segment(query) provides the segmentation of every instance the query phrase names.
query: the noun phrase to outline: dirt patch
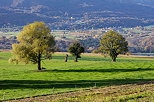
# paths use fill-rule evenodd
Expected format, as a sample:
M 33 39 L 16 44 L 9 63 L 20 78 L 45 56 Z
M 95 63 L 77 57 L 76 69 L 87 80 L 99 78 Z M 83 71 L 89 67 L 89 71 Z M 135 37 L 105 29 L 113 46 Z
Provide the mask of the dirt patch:
M 144 59 L 145 58 L 150 59 L 154 59 L 154 57 L 152 56 L 145 56 L 131 55 L 120 55 L 117 57 L 122 58 L 143 58 Z M 82 53 L 82 55 L 87 56 L 100 57 L 105 57 L 103 55 L 99 53 L 100 54 L 90 53 Z M 70 53 L 66 52 L 55 52 L 55 54 L 65 54 L 72 55 Z M 109 57 L 108 55 L 107 57 Z
M 5 50 L 0 50 L 0 52 L 6 53 L 10 53 L 11 51 L 12 50 L 3 49 Z

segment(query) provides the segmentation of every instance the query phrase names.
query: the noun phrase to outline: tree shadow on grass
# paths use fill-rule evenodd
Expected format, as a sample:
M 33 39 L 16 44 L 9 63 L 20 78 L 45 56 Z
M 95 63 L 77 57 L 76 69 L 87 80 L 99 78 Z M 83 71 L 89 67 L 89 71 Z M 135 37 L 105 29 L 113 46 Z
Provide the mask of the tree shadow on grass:
M 75 69 L 61 70 L 56 70 L 58 69 L 52 70 L 44 70 L 44 72 L 129 72 L 142 71 L 154 71 L 154 69 L 150 68 L 139 68 L 125 69 L 77 69 L 73 68 Z
M 129 84 L 140 82 L 143 82 L 150 81 L 153 79 L 114 79 L 110 80 L 83 80 L 67 81 L 51 81 L 35 80 L 1 80 L 0 83 L 0 89 L 45 89 L 62 88 L 62 89 L 69 88 L 85 88 L 97 86 L 97 87 L 102 86 L 120 85 Z

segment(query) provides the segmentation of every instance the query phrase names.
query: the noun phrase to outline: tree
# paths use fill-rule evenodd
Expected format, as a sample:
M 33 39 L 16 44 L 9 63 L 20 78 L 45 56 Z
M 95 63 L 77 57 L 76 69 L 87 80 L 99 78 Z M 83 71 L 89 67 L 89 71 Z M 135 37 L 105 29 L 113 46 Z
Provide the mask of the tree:
M 73 43 L 72 43 L 68 49 L 70 53 L 74 56 L 75 56 L 74 62 L 78 62 L 78 58 L 81 58 L 81 55 L 80 57 L 81 53 L 85 52 L 84 51 L 84 46 L 83 48 L 79 42 L 75 42 Z
M 116 59 L 119 54 L 123 54 L 127 52 L 128 52 L 128 43 L 123 36 L 118 33 L 113 31 L 108 31 L 110 32 L 105 33 L 105 36 L 104 34 L 100 41 L 100 48 L 103 53 L 106 52 L 107 52 L 112 59 L 112 61 L 116 62 Z
M 65 62 L 69 61 L 68 60 L 68 54 L 66 54 L 64 61 Z
M 154 52 L 154 39 L 153 41 L 154 37 L 145 37 L 147 38 L 143 38 L 141 41 L 141 43 L 140 43 L 144 50 L 144 52 L 148 53 L 147 52 L 149 53 Z
M 38 65 L 38 70 L 39 70 L 43 69 L 41 67 L 42 56 L 47 55 L 51 48 L 52 47 L 55 45 L 55 41 L 53 36 L 50 33 L 50 28 L 43 22 L 35 22 L 31 24 L 25 26 L 18 36 L 17 39 L 19 43 L 15 44 L 12 45 L 12 49 L 13 57 L 9 60 L 13 62 L 14 60 L 17 63 L 22 61 L 23 62 L 27 63 L 31 62 Z

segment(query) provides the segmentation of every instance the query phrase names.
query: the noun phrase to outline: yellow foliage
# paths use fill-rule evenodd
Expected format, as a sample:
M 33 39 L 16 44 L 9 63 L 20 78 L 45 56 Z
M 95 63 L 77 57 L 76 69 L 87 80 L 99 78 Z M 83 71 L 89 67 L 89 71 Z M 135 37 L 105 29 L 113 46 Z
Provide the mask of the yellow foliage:
M 43 22 L 34 22 L 34 23 L 24 26 L 23 30 L 20 33 L 17 38 L 17 40 L 20 42 L 17 44 L 13 44 L 12 46 L 13 59 L 10 59 L 10 61 L 16 61 L 14 60 L 21 61 L 27 63 L 30 61 L 34 63 L 34 64 L 38 63 L 38 62 L 41 58 L 42 55 L 46 55 L 49 48 L 53 47 L 55 44 L 54 38 L 50 33 L 50 28 Z

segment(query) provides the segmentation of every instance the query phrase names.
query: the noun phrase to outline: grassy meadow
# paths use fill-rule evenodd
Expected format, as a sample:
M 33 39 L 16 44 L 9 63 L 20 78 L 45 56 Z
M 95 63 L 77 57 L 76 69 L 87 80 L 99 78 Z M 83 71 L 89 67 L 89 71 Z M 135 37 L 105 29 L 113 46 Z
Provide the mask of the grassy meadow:
M 149 81 L 154 80 L 154 59 L 131 58 L 118 58 L 118 62 L 111 62 L 111 58 L 105 58 L 101 56 L 98 57 L 94 56 L 87 56 L 83 55 L 81 59 L 80 58 L 78 63 L 73 62 L 73 57 L 69 55 L 69 59 L 67 63 L 65 62 L 64 61 L 65 54 L 53 54 L 53 59 L 49 60 L 45 60 L 42 62 L 42 66 L 46 68 L 44 71 L 37 71 L 37 66 L 32 64 L 27 64 L 29 65 L 21 64 L 23 63 L 17 65 L 8 63 L 8 60 L 11 55 L 10 53 L 0 53 L 0 100 L 5 100 L 23 98 L 35 96 L 48 95 L 64 92 L 75 91 L 85 89 L 109 87 L 112 86 L 130 84 Z M 86 97 L 96 97 L 90 95 Z M 79 99 L 86 99 L 83 97 Z M 154 94 L 149 94 L 152 95 Z

